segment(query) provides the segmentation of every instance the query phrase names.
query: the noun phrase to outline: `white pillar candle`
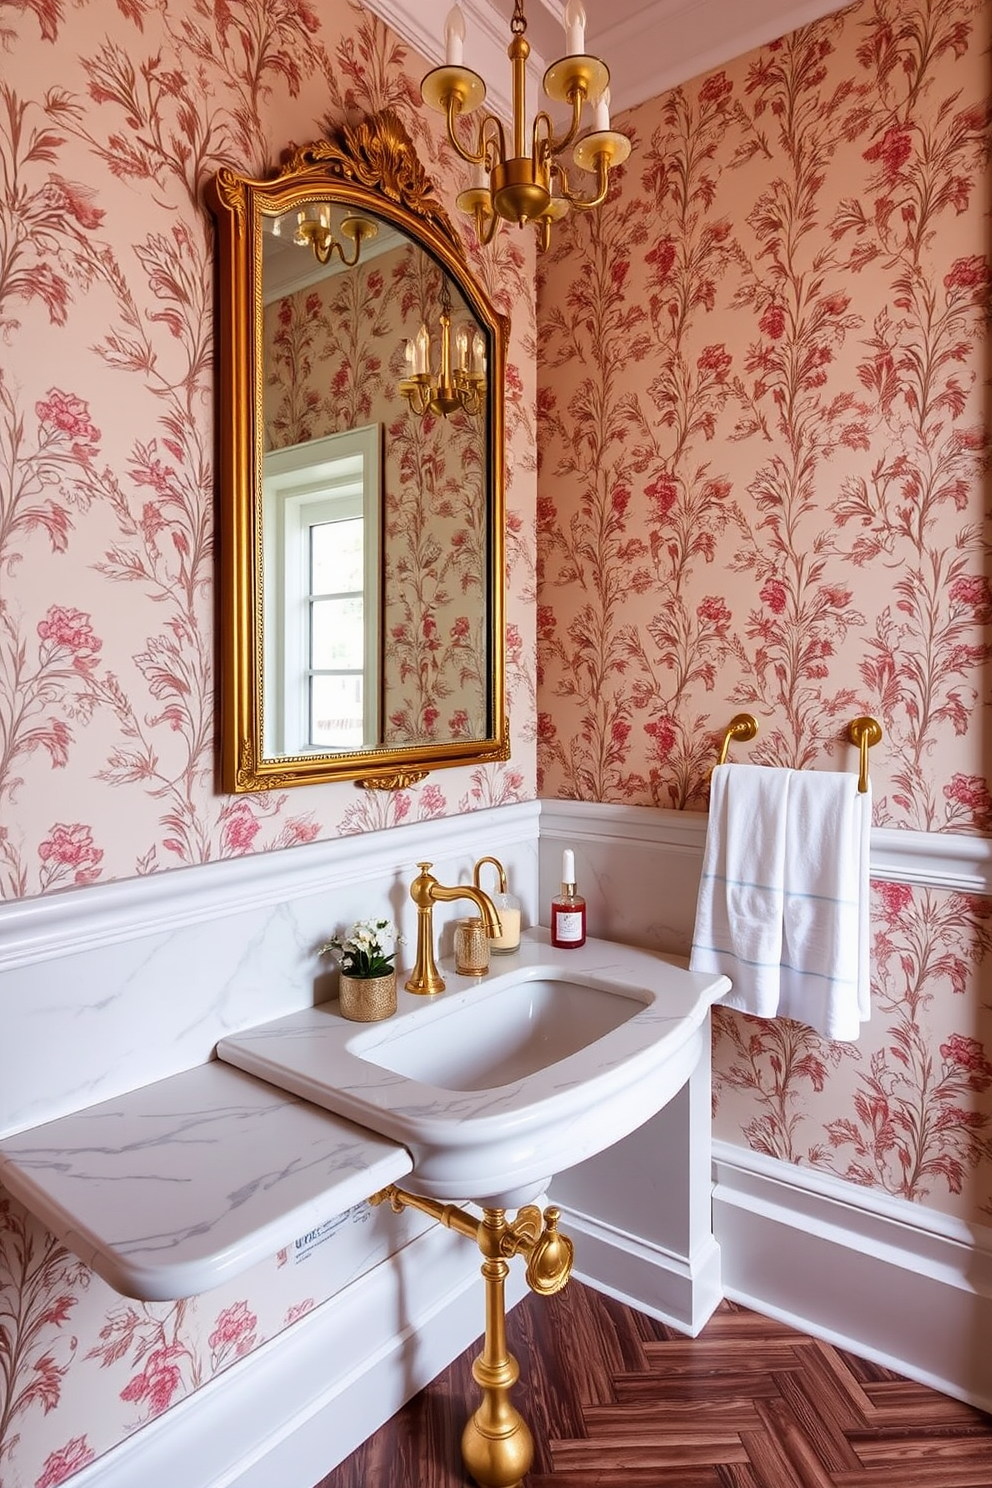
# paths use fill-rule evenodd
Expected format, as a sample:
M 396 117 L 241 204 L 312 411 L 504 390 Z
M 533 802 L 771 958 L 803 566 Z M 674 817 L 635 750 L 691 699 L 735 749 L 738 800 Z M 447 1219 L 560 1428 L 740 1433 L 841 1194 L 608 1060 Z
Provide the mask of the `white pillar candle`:
M 461 66 L 463 62 L 463 45 L 465 34 L 465 19 L 460 8 L 456 3 L 449 12 L 446 19 L 445 28 L 446 66 Z
M 586 21 L 586 13 L 580 0 L 568 0 L 564 15 L 564 23 L 566 39 L 566 55 L 584 55 L 585 43 L 584 33 Z

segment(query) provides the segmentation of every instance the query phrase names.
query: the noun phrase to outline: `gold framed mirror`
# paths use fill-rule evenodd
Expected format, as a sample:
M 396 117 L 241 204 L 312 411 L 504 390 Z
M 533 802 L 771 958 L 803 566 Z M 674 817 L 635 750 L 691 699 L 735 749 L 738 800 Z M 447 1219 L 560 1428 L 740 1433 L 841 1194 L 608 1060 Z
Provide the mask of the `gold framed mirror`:
M 341 780 L 387 789 L 413 783 L 433 769 L 509 758 L 505 700 L 504 579 L 504 395 L 508 325 L 471 274 L 460 242 L 398 116 L 387 110 L 328 139 L 295 149 L 275 176 L 259 181 L 223 168 L 207 187 L 217 229 L 218 311 L 220 742 L 220 788 L 240 792 Z

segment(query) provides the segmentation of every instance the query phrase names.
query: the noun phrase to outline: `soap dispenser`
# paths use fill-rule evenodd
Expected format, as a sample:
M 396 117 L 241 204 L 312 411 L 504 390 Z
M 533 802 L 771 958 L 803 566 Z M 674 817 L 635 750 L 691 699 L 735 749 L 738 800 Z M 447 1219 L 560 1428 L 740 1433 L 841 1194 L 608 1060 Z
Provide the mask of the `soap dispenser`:
M 521 909 L 519 900 L 507 890 L 507 875 L 502 863 L 494 856 L 484 856 L 476 862 L 473 875 L 474 886 L 481 889 L 480 870 L 485 863 L 493 865 L 498 875 L 499 891 L 490 895 L 501 921 L 501 935 L 490 938 L 490 950 L 497 954 L 507 954 L 519 950 L 521 927 Z

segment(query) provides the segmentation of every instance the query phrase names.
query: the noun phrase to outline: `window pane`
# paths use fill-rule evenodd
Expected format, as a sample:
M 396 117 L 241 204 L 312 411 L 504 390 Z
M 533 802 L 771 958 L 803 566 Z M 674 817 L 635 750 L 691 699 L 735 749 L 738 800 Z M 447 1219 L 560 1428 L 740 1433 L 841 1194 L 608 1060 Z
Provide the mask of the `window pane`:
M 357 749 L 363 747 L 363 678 L 359 675 L 346 676 L 316 676 L 311 679 L 311 747 L 326 748 Z
M 363 600 L 359 595 L 344 598 L 317 600 L 312 603 L 311 667 L 315 670 L 344 669 L 362 671 L 364 664 Z
M 311 527 L 311 591 L 316 594 L 330 594 L 363 590 L 363 521 L 361 517 L 350 519 L 316 524 Z

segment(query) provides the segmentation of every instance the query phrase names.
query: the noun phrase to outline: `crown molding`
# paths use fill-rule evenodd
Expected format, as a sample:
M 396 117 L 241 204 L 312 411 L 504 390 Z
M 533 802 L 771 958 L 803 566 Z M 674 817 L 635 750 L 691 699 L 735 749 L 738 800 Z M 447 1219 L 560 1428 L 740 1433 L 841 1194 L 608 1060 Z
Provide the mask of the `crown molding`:
M 587 49 L 604 59 L 610 67 L 612 110 L 620 113 L 843 7 L 834 0 L 730 0 L 631 0 L 588 0 Z M 489 107 L 505 119 L 510 111 L 508 47 L 510 3 L 490 4 L 485 0 L 459 0 L 466 18 L 465 60 L 487 83 Z M 444 22 L 453 0 L 366 0 L 370 7 L 434 67 L 443 61 Z M 533 48 L 528 72 L 531 109 L 546 67 L 560 54 L 563 36 L 561 0 L 529 0 L 527 38 Z

